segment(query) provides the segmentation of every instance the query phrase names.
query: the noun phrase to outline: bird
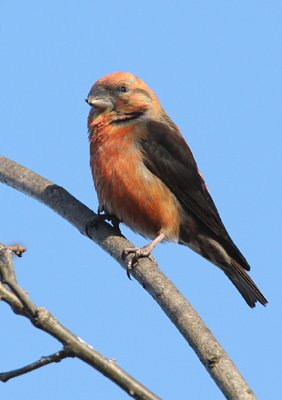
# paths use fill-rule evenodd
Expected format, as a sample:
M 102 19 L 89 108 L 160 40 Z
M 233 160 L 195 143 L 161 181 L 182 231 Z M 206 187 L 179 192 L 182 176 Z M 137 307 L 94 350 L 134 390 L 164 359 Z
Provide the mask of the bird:
M 152 258 L 152 250 L 161 242 L 169 241 L 185 245 L 221 269 L 238 290 L 249 306 L 253 308 L 257 302 L 265 306 L 268 302 L 246 271 L 250 271 L 250 266 L 229 235 L 223 223 L 202 175 L 199 170 L 191 150 L 178 128 L 163 109 L 157 96 L 151 88 L 141 79 L 129 72 L 112 72 L 97 80 L 91 88 L 86 101 L 91 107 L 88 118 L 88 130 L 90 146 L 90 165 L 99 204 L 98 213 L 103 219 L 111 220 L 116 227 L 121 222 L 151 241 L 146 246 L 124 249 L 123 256 L 130 259 L 127 268 L 132 268 L 142 256 Z

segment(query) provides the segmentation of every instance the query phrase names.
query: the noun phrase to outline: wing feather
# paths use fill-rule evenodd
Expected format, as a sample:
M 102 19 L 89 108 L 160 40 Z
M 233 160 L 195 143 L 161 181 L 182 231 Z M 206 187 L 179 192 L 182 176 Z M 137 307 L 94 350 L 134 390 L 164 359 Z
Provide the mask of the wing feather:
M 226 230 L 220 217 L 215 205 L 199 172 L 196 162 L 190 149 L 175 124 L 174 124 L 165 113 L 162 121 L 147 120 L 147 135 L 139 139 L 139 143 L 143 156 L 145 166 L 154 174 L 164 182 L 174 194 L 183 208 L 189 215 L 193 214 L 197 219 L 201 221 L 205 228 L 209 230 L 211 234 L 215 236 L 234 259 L 240 263 L 247 270 L 251 269 L 244 257 L 233 242 Z

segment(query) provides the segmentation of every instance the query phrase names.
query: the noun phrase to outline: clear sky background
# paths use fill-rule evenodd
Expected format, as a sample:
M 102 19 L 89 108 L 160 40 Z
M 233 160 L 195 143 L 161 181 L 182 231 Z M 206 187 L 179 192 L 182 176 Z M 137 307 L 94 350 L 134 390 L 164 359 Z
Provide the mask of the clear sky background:
M 164 108 L 181 129 L 193 152 L 229 233 L 251 264 L 251 276 L 269 301 L 269 306 L 250 309 L 223 273 L 187 248 L 173 244 L 160 245 L 154 253 L 162 270 L 192 303 L 234 361 L 260 399 L 282 399 L 281 379 L 282 335 L 281 306 L 282 293 L 281 244 L 281 189 L 282 11 L 282 1 L 145 1 L 18 1 L 2 0 L 0 4 L 1 138 L 1 153 L 64 187 L 92 209 L 97 210 L 97 201 L 90 173 L 86 121 L 89 108 L 84 100 L 93 82 L 111 71 L 130 71 L 141 77 L 156 91 Z M 109 358 L 114 357 L 119 365 L 164 399 L 219 399 L 223 397 L 191 349 L 153 300 L 135 281 L 128 280 L 123 269 L 96 245 L 43 205 L 1 184 L 0 188 L 1 210 L 0 241 L 6 243 L 20 242 L 29 249 L 24 258 L 15 262 L 19 280 L 36 304 L 45 306 L 67 327 Z M 97 372 L 78 360 L 69 359 L 0 385 L 0 397 L 6 400 L 39 399 L 126 399 L 127 395 Z M 60 344 L 35 328 L 25 319 L 14 315 L 5 303 L 0 303 L 1 371 L 16 368 L 59 349 Z M 144 239 L 122 226 L 122 232 L 136 244 L 145 244 Z

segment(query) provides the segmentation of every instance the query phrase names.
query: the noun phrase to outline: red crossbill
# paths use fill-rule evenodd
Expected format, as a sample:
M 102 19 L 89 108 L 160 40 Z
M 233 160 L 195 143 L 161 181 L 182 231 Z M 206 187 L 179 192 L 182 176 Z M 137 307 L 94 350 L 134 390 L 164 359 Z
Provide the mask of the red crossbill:
M 203 178 L 199 171 L 191 151 L 179 130 L 163 109 L 155 93 L 140 79 L 130 73 L 116 72 L 99 79 L 92 87 L 86 100 L 91 107 L 88 122 L 92 174 L 99 201 L 99 211 L 104 212 L 108 217 L 124 223 L 134 231 L 152 240 L 149 244 L 141 248 L 126 249 L 123 255 L 134 254 L 129 263 L 129 268 L 141 257 L 151 256 L 151 251 L 160 241 L 171 241 L 186 245 L 222 269 L 239 291 L 249 306 L 254 307 L 257 301 L 264 305 L 268 302 L 246 272 L 250 270 L 249 264 L 234 243 L 225 228 Z

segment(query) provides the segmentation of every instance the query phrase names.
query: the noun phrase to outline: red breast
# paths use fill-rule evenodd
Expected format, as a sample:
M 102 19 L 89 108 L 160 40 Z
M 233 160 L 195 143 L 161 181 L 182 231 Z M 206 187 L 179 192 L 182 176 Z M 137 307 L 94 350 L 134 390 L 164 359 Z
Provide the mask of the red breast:
M 98 194 L 99 204 L 103 206 L 107 213 L 115 215 L 132 229 L 148 238 L 153 238 L 161 231 L 166 234 L 167 240 L 178 241 L 180 219 L 178 202 L 173 194 L 162 181 L 145 168 L 140 151 L 135 140 L 139 135 L 146 135 L 146 128 L 141 125 L 125 125 L 120 127 L 112 126 L 104 121 L 97 124 L 92 135 L 90 144 L 91 166 L 95 186 Z

